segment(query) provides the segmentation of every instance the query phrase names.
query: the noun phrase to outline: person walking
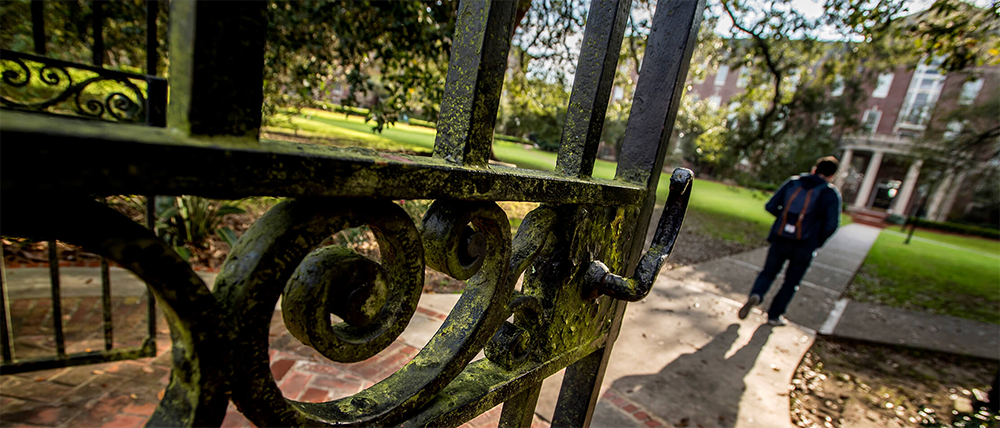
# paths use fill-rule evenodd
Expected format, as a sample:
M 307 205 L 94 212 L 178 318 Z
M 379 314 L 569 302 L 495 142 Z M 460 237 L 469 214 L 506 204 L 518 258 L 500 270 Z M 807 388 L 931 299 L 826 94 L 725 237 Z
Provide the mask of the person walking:
M 745 319 L 752 308 L 760 303 L 785 263 L 789 262 L 781 288 L 771 303 L 768 312 L 768 324 L 776 326 L 785 325 L 784 315 L 792 298 L 809 267 L 816 251 L 838 230 L 842 203 L 840 192 L 830 183 L 834 180 L 839 164 L 836 158 L 829 156 L 818 159 L 810 173 L 791 177 L 776 191 L 765 205 L 765 209 L 776 217 L 767 239 L 771 243 L 763 270 L 759 274 L 745 303 L 738 313 L 739 319 Z

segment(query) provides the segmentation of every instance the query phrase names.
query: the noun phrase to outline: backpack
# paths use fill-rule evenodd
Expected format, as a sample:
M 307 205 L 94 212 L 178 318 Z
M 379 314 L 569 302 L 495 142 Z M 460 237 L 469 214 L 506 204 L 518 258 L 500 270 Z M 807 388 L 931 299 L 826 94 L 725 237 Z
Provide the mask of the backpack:
M 784 203 L 777 235 L 795 241 L 809 240 L 817 228 L 817 209 L 818 201 L 823 190 L 829 186 L 826 184 L 817 186 L 807 190 L 798 179 L 791 181 L 792 187 L 787 190 L 788 194 Z

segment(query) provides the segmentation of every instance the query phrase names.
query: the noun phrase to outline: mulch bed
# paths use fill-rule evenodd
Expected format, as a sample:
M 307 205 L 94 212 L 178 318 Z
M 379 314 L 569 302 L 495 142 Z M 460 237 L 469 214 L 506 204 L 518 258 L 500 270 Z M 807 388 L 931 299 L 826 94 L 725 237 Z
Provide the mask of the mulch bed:
M 828 428 L 868 426 L 878 427 L 1000 427 L 1000 417 L 974 405 L 978 395 L 986 395 L 999 368 L 997 362 L 958 355 L 828 338 L 818 338 L 802 360 L 793 379 L 790 392 L 792 420 L 799 427 L 821 427 Z

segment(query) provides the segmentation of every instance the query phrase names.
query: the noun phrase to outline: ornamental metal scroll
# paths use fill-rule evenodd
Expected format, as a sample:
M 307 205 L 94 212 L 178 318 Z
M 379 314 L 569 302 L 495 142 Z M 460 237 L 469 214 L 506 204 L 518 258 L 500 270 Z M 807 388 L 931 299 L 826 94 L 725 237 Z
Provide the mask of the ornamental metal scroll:
M 54 220 L 52 202 L 14 193 L 7 200 L 26 206 L 5 223 L 4 233 L 30 237 L 48 236 L 87 247 L 116 261 L 149 282 L 168 319 L 174 344 L 171 383 L 163 400 L 147 426 L 203 426 L 220 424 L 225 414 L 226 392 L 244 415 L 257 426 L 331 426 L 446 425 L 483 410 L 466 408 L 460 401 L 522 378 L 545 377 L 600 345 L 608 331 L 607 321 L 614 299 L 591 295 L 593 264 L 618 266 L 623 225 L 638 213 L 634 209 L 581 205 L 543 205 L 528 214 L 512 241 L 506 214 L 493 202 L 436 201 L 427 212 L 420 227 L 393 201 L 326 198 L 287 200 L 275 206 L 252 226 L 232 249 L 216 281 L 214 292 L 210 292 L 188 265 L 152 233 L 118 213 L 87 199 L 72 198 L 59 202 L 99 228 L 76 228 Z M 373 356 L 394 342 L 410 321 L 421 295 L 425 262 L 430 266 L 456 277 L 469 277 L 467 289 L 433 338 L 412 360 L 386 379 L 352 396 L 324 403 L 304 403 L 285 398 L 271 375 L 267 334 L 274 308 L 281 296 L 282 315 L 290 333 L 334 362 L 356 362 Z M 677 172 L 652 257 L 665 261 L 682 223 L 690 190 L 690 175 Z M 378 263 L 339 246 L 318 247 L 324 239 L 339 230 L 367 225 L 374 233 L 381 255 Z M 475 355 L 484 349 L 488 359 L 469 365 Z M 524 289 L 515 292 L 515 281 L 524 274 Z M 439 409 L 447 397 L 456 397 L 446 410 Z M 608 237 L 603 247 L 594 247 L 597 237 Z M 344 322 L 332 324 L 330 314 L 339 316 Z M 575 240 L 581 233 L 591 239 Z
M 166 98 L 166 80 L 156 77 L 110 70 L 6 50 L 1 50 L 0 55 L 0 106 L 5 108 L 128 123 L 147 123 L 162 127 Z

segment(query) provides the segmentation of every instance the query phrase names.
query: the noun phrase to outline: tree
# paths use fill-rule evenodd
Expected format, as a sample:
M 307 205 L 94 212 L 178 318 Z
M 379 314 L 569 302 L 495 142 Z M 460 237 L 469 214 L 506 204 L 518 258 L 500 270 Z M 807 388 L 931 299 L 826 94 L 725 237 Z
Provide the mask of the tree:
M 889 64 L 882 60 L 886 46 L 871 38 L 870 34 L 901 10 L 901 2 L 883 2 L 866 10 L 879 12 L 862 25 L 850 26 L 841 14 L 865 8 L 865 1 L 827 0 L 825 15 L 810 17 L 795 9 L 789 0 L 777 0 L 767 4 L 738 0 L 723 0 L 720 7 L 732 24 L 731 42 L 727 53 L 718 61 L 742 68 L 746 89 L 733 99 L 729 138 L 729 151 L 724 168 L 732 169 L 737 163 L 743 163 L 750 173 L 770 181 L 780 181 L 789 171 L 806 167 L 818 157 L 832 152 L 839 136 L 857 128 L 857 106 L 862 97 L 860 91 L 863 83 Z M 832 41 L 819 39 L 832 28 L 845 37 Z M 831 95 L 838 86 L 844 89 L 841 96 Z M 853 41 L 859 38 L 868 42 Z
M 569 93 L 563 82 L 549 82 L 543 79 L 530 77 L 522 66 L 517 65 L 510 69 L 504 83 L 504 91 L 502 95 L 497 129 L 500 133 L 522 137 L 526 137 L 543 149 L 551 151 L 558 151 L 563 125 L 567 112 Z M 515 47 L 515 54 L 523 58 L 519 49 Z
M 960 0 L 937 0 L 927 10 L 905 18 L 902 24 L 895 27 L 894 37 L 912 41 L 912 54 L 922 55 L 926 60 L 937 57 L 943 57 L 942 69 L 949 72 L 960 71 L 982 66 L 1000 64 L 1000 1 L 995 0 L 987 7 L 978 7 Z
M 408 106 L 426 111 L 431 120 L 435 119 L 443 92 L 442 82 L 446 73 L 456 16 L 457 3 L 337 1 L 304 0 L 300 1 L 271 1 L 268 6 L 268 30 L 265 54 L 265 106 L 272 109 L 289 105 L 308 105 L 320 93 L 345 79 L 349 87 L 348 105 L 356 102 L 355 93 L 374 93 L 370 116 L 379 131 L 386 123 L 394 123 L 400 111 Z

